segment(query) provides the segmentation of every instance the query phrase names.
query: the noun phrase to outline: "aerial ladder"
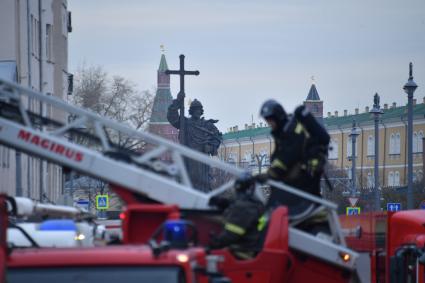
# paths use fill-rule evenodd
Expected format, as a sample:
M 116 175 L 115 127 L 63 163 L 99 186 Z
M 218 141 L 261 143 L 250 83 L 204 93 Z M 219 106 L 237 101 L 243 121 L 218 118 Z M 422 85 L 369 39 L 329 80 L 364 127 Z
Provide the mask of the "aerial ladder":
M 112 189 L 118 192 L 124 201 L 131 202 L 141 198 L 168 205 L 175 204 L 181 209 L 203 211 L 213 210 L 208 204 L 209 199 L 231 189 L 235 179 L 245 172 L 241 169 L 145 131 L 136 131 L 127 126 L 100 116 L 95 113 L 75 106 L 55 97 L 42 94 L 26 88 L 18 84 L 0 78 L 0 143 L 15 149 L 101 180 L 109 183 Z M 332 238 L 326 239 L 312 235 L 295 227 L 302 219 L 290 224 L 288 231 L 288 244 L 291 249 L 354 273 L 358 265 L 358 254 L 347 247 L 336 210 L 336 204 L 274 181 L 269 180 L 267 184 L 304 198 L 317 204 L 315 209 L 309 216 L 326 210 Z M 207 192 L 193 186 L 185 165 L 185 158 L 191 159 L 217 169 L 225 175 L 224 181 L 211 191 Z M 140 141 L 145 145 L 141 151 L 135 152 L 123 149 L 117 141 L 118 136 Z M 54 120 L 31 110 L 31 104 L 43 105 L 43 109 L 52 109 L 63 117 L 62 121 Z M 256 186 L 256 193 L 260 198 L 264 198 L 260 186 Z

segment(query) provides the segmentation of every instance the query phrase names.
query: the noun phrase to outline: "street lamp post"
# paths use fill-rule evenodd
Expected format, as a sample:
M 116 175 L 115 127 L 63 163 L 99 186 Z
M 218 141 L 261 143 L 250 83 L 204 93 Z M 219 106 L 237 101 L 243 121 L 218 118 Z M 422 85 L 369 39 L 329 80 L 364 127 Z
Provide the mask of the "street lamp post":
M 352 153 L 351 157 L 352 163 L 352 173 L 351 192 L 351 196 L 353 197 L 357 197 L 359 193 L 357 192 L 356 181 L 356 139 L 359 135 L 359 133 L 356 127 L 356 123 L 354 119 L 351 132 L 349 135 L 350 139 L 351 137 L 352 145 Z
M 413 65 L 410 61 L 409 68 L 409 77 L 407 83 L 403 87 L 404 91 L 408 94 L 408 129 L 407 133 L 408 137 L 408 168 L 407 177 L 408 181 L 407 192 L 407 209 L 413 209 L 413 196 L 412 192 L 413 176 L 413 155 L 412 151 L 413 143 L 412 139 L 413 137 L 413 95 L 415 91 L 418 86 L 416 84 L 413 80 Z
M 383 112 L 380 108 L 380 98 L 377 92 L 374 96 L 374 102 L 372 110 L 370 111 L 374 116 L 374 130 L 375 134 L 374 157 L 375 158 L 374 163 L 374 195 L 375 203 L 374 201 L 375 211 L 380 211 L 381 209 L 380 201 L 379 184 L 379 121 L 380 115 L 384 113 Z

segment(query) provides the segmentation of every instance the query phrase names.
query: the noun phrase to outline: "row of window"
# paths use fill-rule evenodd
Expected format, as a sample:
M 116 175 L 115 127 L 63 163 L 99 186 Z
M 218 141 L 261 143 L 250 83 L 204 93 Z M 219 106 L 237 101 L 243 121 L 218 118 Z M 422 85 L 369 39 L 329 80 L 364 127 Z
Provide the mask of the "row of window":
M 259 165 L 264 166 L 270 163 L 268 153 L 269 152 L 265 150 L 267 149 L 262 149 L 259 153 L 253 156 L 251 151 L 246 151 L 241 160 L 241 162 L 246 163 L 248 163 L 254 165 Z M 227 162 L 234 163 L 238 162 L 238 154 L 234 152 L 232 152 L 228 154 L 227 158 Z
M 40 42 L 40 38 L 39 27 L 40 21 L 37 19 L 32 15 L 31 16 L 31 50 L 35 57 L 38 58 L 40 50 L 41 43 Z M 46 52 L 45 56 L 48 61 L 52 61 L 53 59 L 53 26 L 50 24 L 46 24 L 45 44 L 46 44 L 45 52 Z
M 401 150 L 400 137 L 400 133 L 392 133 L 389 138 L 389 154 L 400 154 Z M 419 153 L 423 151 L 423 143 L 424 133 L 421 131 L 413 133 L 413 153 Z M 329 153 L 329 159 L 338 159 L 338 148 L 339 146 L 337 140 L 331 140 L 330 144 Z M 370 135 L 367 141 L 367 156 L 375 156 L 375 140 L 374 136 Z M 352 140 L 348 138 L 347 143 L 347 157 L 352 156 Z M 355 146 L 355 155 L 357 156 L 358 151 L 357 148 L 357 140 Z
M 388 174 L 387 186 L 391 187 L 396 186 L 400 186 L 400 172 L 398 171 L 390 171 Z M 375 179 L 371 172 L 369 172 L 367 176 L 367 186 L 369 187 L 373 187 L 374 185 L 374 181 Z
M 33 15 L 31 15 L 31 50 L 35 57 L 38 58 L 41 46 L 40 37 L 40 21 Z M 45 31 L 45 41 L 46 47 L 45 52 L 46 52 L 45 56 L 48 61 L 53 61 L 53 28 L 52 24 L 46 24 Z M 68 33 L 72 31 L 71 18 L 71 13 L 67 11 L 65 6 L 62 6 L 61 16 L 62 22 L 62 33 L 66 38 Z
M 398 171 L 389 171 L 388 173 L 387 182 L 387 186 L 392 187 L 396 186 L 400 186 L 400 172 Z M 375 180 L 373 172 L 368 172 L 367 175 L 367 187 L 372 187 L 374 186 L 374 182 Z M 423 174 L 422 170 L 418 170 L 413 172 L 413 182 L 419 181 L 423 178 Z M 351 168 L 346 168 L 347 172 L 350 179 L 351 179 Z

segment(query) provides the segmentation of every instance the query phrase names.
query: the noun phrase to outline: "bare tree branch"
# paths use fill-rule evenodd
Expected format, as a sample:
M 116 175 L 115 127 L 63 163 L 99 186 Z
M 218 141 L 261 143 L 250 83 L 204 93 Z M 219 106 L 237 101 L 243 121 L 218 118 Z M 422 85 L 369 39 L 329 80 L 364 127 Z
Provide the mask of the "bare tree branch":
M 113 76 L 112 78 L 99 66 L 91 66 L 89 67 L 83 66 L 76 72 L 76 83 L 74 95 L 71 101 L 78 106 L 89 109 L 101 115 L 125 124 L 135 129 L 142 130 L 146 129 L 150 118 L 153 101 L 153 93 L 147 90 L 141 92 L 137 90 L 135 84 L 121 76 Z M 136 150 L 143 147 L 145 143 L 128 136 L 124 136 L 109 129 L 105 129 L 108 135 L 113 142 L 123 148 Z

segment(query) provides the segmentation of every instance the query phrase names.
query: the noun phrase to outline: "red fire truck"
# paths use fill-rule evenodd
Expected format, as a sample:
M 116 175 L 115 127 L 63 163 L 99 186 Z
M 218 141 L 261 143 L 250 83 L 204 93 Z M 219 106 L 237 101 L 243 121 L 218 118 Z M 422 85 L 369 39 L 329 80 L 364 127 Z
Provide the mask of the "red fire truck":
M 389 282 L 393 283 L 412 282 L 425 282 L 425 271 L 424 267 L 425 259 L 425 210 L 409 210 L 411 211 L 388 212 L 375 212 L 352 216 L 341 216 L 341 226 L 350 231 L 356 228 L 361 228 L 361 233 L 356 236 L 349 236 L 346 238 L 348 246 L 357 251 L 363 260 L 370 269 L 363 269 L 370 279 L 370 282 Z
M 88 111 L 70 105 L 53 97 L 44 95 L 0 79 L 0 143 L 105 181 L 126 203 L 122 225 L 123 243 L 116 245 L 88 248 L 39 248 L 35 242 L 31 248 L 11 247 L 7 245 L 6 232 L 10 216 L 21 217 L 44 211 L 41 204 L 33 204 L 26 208 L 15 198 L 0 196 L 1 221 L 0 228 L 2 279 L 8 282 L 58 282 L 111 282 L 120 280 L 127 282 L 156 281 L 165 282 L 362 282 L 362 272 L 359 268 L 359 253 L 347 248 L 336 210 L 336 205 L 327 201 L 272 181 L 268 184 L 317 203 L 315 210 L 305 218 L 289 222 L 286 207 L 277 208 L 271 213 L 262 240 L 262 247 L 254 259 L 238 260 L 228 249 L 212 250 L 207 249 L 211 231 L 220 232 L 220 213 L 208 206 L 209 199 L 232 188 L 235 177 L 240 176 L 242 170 L 151 134 L 134 130 Z M 221 174 L 223 180 L 210 192 L 203 192 L 192 185 L 183 161 L 188 158 L 206 164 Z M 300 230 L 297 225 L 313 215 L 323 211 L 327 211 L 331 233 L 325 237 Z M 31 111 L 27 104 L 27 100 L 34 101 L 74 118 L 70 121 L 55 121 Z M 113 138 L 118 136 L 142 140 L 146 145 L 142 154 L 122 150 Z M 90 141 L 79 145 L 71 135 L 83 136 Z M 262 191 L 258 187 L 255 193 L 262 199 Z

